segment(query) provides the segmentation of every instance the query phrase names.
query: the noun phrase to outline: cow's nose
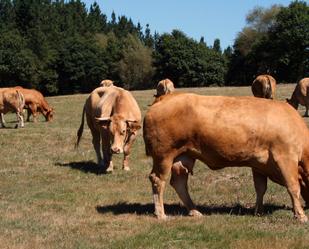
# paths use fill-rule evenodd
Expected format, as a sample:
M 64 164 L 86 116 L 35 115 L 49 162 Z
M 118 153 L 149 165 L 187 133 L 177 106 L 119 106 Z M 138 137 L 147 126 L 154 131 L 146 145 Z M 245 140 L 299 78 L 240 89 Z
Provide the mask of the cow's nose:
M 117 154 L 119 154 L 121 152 L 120 148 L 116 147 L 112 147 L 111 149 L 112 153 Z

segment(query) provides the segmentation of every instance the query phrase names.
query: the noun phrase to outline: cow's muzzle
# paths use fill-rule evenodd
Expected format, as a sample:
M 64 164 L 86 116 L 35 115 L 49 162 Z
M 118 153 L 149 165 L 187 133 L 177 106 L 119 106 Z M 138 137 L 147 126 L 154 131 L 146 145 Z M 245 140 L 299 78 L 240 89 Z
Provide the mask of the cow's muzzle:
M 122 149 L 116 146 L 112 146 L 114 147 L 111 147 L 111 152 L 114 154 L 118 154 L 122 153 Z

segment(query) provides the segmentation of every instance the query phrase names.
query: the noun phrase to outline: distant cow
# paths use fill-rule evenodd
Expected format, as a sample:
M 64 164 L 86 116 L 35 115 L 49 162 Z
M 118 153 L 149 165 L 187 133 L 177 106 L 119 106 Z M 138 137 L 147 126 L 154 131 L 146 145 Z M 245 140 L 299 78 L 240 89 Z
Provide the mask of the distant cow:
M 115 85 L 112 83 L 115 83 L 111 80 L 107 79 L 103 80 L 102 80 L 100 84 L 101 87 L 107 87 Z
M 286 103 L 277 101 L 270 101 L 260 98 L 246 97 L 202 96 L 184 93 L 175 95 L 166 95 L 158 102 L 152 105 L 146 114 L 144 120 L 143 133 L 147 155 L 153 158 L 153 168 L 149 178 L 152 184 L 155 213 L 158 218 L 166 218 L 163 203 L 163 191 L 170 172 L 172 174 L 170 182 L 188 210 L 190 215 L 197 216 L 202 215 L 196 208 L 190 197 L 187 184 L 188 174 L 192 172 L 196 158 L 203 162 L 210 168 L 214 170 L 234 166 L 250 166 L 253 171 L 255 190 L 257 195 L 255 213 L 261 213 L 263 208 L 263 197 L 267 187 L 267 177 L 277 183 L 286 186 L 292 200 L 295 217 L 303 223 L 308 220 L 301 205 L 300 198 L 300 192 L 308 205 L 309 201 L 309 131 L 305 123 L 298 113 Z
M 307 117 L 308 117 L 309 99 L 308 89 L 309 85 L 309 78 L 303 78 L 303 79 L 299 81 L 294 90 L 292 94 L 291 99 L 287 99 L 287 102 L 290 104 L 297 110 L 299 105 L 300 104 L 304 106 L 305 106 L 306 110 L 304 116 Z
M 157 98 L 163 95 L 165 95 L 171 93 L 175 91 L 174 85 L 172 81 L 168 79 L 166 79 L 159 81 L 159 82 L 156 89 L 157 93 L 154 96 Z
M 45 99 L 41 92 L 38 91 L 34 89 L 28 89 L 17 86 L 18 87 L 14 87 L 19 90 L 24 96 L 25 100 L 25 107 L 27 110 L 27 119 L 28 123 L 30 120 L 30 116 L 33 115 L 33 121 L 36 122 L 38 114 L 40 113 L 44 116 L 46 121 L 51 121 L 53 118 L 54 112 L 54 108 L 50 107 L 48 103 Z
M 124 153 L 123 168 L 125 170 L 130 170 L 128 160 L 131 148 L 132 145 L 137 135 L 137 131 L 141 128 L 141 113 L 136 101 L 130 92 L 118 87 L 99 87 L 93 91 L 87 99 L 84 106 L 83 111 L 81 124 L 77 134 L 77 141 L 76 146 L 78 146 L 80 140 L 83 132 L 84 120 L 84 116 L 86 113 L 86 120 L 92 134 L 92 141 L 97 157 L 98 164 L 102 166 L 105 171 L 113 171 L 112 154 Z M 102 144 L 103 160 L 102 158 L 100 150 L 100 140 Z
M 3 114 L 5 114 L 9 112 L 13 112 L 16 113 L 18 123 L 15 128 L 22 127 L 24 127 L 23 115 L 22 111 L 25 104 L 25 102 L 23 94 L 18 90 L 11 88 L 4 88 L 0 89 L 0 117 L 0 127 L 4 127 L 4 123 Z
M 259 75 L 253 82 L 252 87 L 252 89 L 251 87 L 254 96 L 257 97 L 270 99 L 274 99 L 275 98 L 276 82 L 276 81 L 272 76 L 268 75 Z

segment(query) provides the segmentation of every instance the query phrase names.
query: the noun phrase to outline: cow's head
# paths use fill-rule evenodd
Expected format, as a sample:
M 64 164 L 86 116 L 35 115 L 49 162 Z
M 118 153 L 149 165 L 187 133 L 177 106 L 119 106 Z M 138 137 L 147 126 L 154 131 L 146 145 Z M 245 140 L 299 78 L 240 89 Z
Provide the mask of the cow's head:
M 49 108 L 44 114 L 45 118 L 47 122 L 50 121 L 52 121 L 53 120 L 54 110 L 53 108 Z
M 111 117 L 105 117 L 95 118 L 98 125 L 104 130 L 109 132 L 111 143 L 111 152 L 116 154 L 123 153 L 123 149 L 125 144 L 129 137 L 139 129 L 141 128 L 141 126 L 138 121 L 134 120 L 129 120 L 120 115 L 114 115 Z

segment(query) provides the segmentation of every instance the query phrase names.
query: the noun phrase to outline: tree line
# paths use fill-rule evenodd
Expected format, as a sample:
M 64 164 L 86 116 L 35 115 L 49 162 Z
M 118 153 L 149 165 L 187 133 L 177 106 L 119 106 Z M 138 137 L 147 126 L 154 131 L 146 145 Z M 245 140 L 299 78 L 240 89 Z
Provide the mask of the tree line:
M 130 89 L 152 89 L 161 78 L 170 78 L 177 87 L 195 87 L 215 85 L 249 85 L 257 74 L 268 73 L 272 75 L 280 82 L 293 82 L 309 74 L 309 6 L 304 1 L 294 1 L 287 7 L 275 5 L 267 9 L 256 7 L 246 17 L 247 24 L 237 36 L 233 45 L 222 51 L 219 38 L 211 45 L 206 44 L 202 36 L 198 42 L 179 30 L 174 30 L 170 33 L 152 33 L 148 24 L 143 28 L 140 23 L 135 24 L 131 19 L 124 16 L 118 16 L 113 12 L 109 20 L 95 1 L 88 10 L 84 2 L 77 0 L 33 0 L 29 1 L 19 0 L 0 0 L 0 87 L 19 85 L 30 88 L 35 88 L 49 95 L 78 93 L 88 92 L 97 87 L 101 80 L 109 78 L 115 81 L 117 85 Z

